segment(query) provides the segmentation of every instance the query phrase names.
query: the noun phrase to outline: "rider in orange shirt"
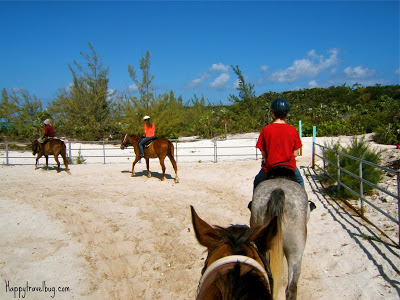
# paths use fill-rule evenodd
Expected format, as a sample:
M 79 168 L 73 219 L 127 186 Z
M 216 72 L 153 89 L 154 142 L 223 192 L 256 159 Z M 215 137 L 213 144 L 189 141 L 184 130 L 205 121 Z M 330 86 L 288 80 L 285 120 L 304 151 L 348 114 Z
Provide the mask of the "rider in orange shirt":
M 143 157 L 144 157 L 144 149 L 143 147 L 145 143 L 155 137 L 155 127 L 154 123 L 152 123 L 149 116 L 145 116 L 143 119 L 145 122 L 144 129 L 145 137 L 139 142 L 140 156 Z

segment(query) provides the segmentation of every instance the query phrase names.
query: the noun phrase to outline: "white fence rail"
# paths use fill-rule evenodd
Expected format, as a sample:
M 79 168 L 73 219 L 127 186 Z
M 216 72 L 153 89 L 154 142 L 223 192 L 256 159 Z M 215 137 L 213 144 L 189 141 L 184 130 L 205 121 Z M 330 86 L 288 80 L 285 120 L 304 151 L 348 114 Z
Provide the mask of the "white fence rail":
M 257 139 L 253 138 L 233 138 L 231 139 L 207 139 L 171 140 L 174 145 L 175 159 L 179 162 L 189 162 L 210 161 L 216 163 L 223 160 L 248 159 L 257 159 L 261 157 L 260 152 L 255 147 Z M 85 159 L 85 163 L 119 163 L 132 161 L 135 156 L 134 150 L 131 146 L 124 150 L 120 150 L 120 141 L 65 141 L 67 149 L 67 155 L 74 164 L 78 157 Z M 0 143 L 0 163 L 4 165 L 35 165 L 35 158 L 32 154 L 29 143 Z M 54 160 L 49 159 L 49 163 L 55 164 Z

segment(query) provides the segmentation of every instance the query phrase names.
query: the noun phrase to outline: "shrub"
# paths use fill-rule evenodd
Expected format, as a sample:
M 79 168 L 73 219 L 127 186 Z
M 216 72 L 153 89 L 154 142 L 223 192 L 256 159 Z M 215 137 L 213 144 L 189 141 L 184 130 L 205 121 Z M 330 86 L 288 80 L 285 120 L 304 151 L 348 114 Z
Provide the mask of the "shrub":
M 397 144 L 399 142 L 398 137 L 398 129 L 396 125 L 392 123 L 389 123 L 389 124 L 381 126 L 377 129 L 373 137 L 374 141 L 380 144 L 384 144 L 389 145 Z
M 364 137 L 360 139 L 353 137 L 349 146 L 347 147 L 341 146 L 339 142 L 330 144 L 325 144 L 325 146 L 332 149 L 367 161 L 375 164 L 379 164 L 381 159 L 381 152 L 370 148 L 370 143 L 366 141 Z M 380 181 L 382 176 L 382 171 L 370 165 L 363 163 L 362 166 L 363 179 L 377 185 Z M 358 176 L 360 173 L 360 162 L 351 158 L 340 155 L 340 167 Z M 360 183 L 359 179 L 349 174 L 342 170 L 341 173 L 341 182 L 356 192 L 360 193 Z M 328 163 L 327 168 L 328 172 L 337 180 L 337 167 L 335 166 L 337 163 L 337 153 L 332 151 L 327 151 L 325 155 L 326 159 L 330 160 L 334 165 Z M 348 190 L 342 187 L 340 191 L 339 197 L 348 197 L 353 198 L 356 196 Z M 373 187 L 364 183 L 363 188 L 364 193 L 368 193 L 373 190 Z M 333 183 L 333 180 L 327 180 L 328 183 Z
M 84 164 L 86 160 L 82 155 L 81 153 L 81 149 L 80 147 L 78 151 L 78 155 L 75 159 L 75 163 L 78 164 Z

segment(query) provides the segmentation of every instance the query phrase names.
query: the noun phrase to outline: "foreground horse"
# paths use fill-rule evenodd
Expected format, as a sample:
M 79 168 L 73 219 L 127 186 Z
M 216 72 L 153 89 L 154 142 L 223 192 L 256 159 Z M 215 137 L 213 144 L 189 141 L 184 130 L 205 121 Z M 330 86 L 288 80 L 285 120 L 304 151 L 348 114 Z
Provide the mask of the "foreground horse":
M 161 180 L 163 181 L 165 178 L 165 170 L 166 170 L 164 162 L 166 155 L 169 158 L 173 166 L 175 173 L 175 183 L 179 183 L 179 179 L 177 173 L 177 166 L 176 162 L 174 158 L 174 147 L 172 142 L 164 138 L 156 139 L 149 146 L 144 148 L 144 157 L 146 161 L 147 173 L 147 177 L 150 178 L 151 174 L 149 170 L 149 158 L 158 158 L 162 169 L 162 175 Z M 121 139 L 121 149 L 127 148 L 129 144 L 133 146 L 136 156 L 134 161 L 132 164 L 132 172 L 131 174 L 132 178 L 135 174 L 134 169 L 136 163 L 141 159 L 139 145 L 140 137 L 133 134 L 124 134 Z
M 57 164 L 57 172 L 60 172 L 60 163 L 57 156 L 61 154 L 65 168 L 65 170 L 69 173 L 67 157 L 66 156 L 66 147 L 65 143 L 61 140 L 57 139 L 52 139 L 44 144 L 42 147 L 42 151 L 40 151 L 40 147 L 39 142 L 38 140 L 33 141 L 32 144 L 32 151 L 33 155 L 37 154 L 35 166 L 35 169 L 37 169 L 38 160 L 44 155 L 46 159 L 46 168 L 48 168 L 48 155 L 53 155 L 55 160 Z
M 196 237 L 199 243 L 207 248 L 208 253 L 202 273 L 202 277 L 197 290 L 196 299 L 200 300 L 221 299 L 237 300 L 242 299 L 275 299 L 276 295 L 274 287 L 279 284 L 281 276 L 273 271 L 281 269 L 282 259 L 282 252 L 280 252 L 282 241 L 280 213 L 265 226 L 251 228 L 244 225 L 233 225 L 227 228 L 217 227 L 212 227 L 200 218 L 191 205 L 192 222 Z M 277 266 L 272 266 L 263 253 L 270 251 L 271 261 L 279 262 Z
M 302 257 L 306 242 L 307 234 L 307 223 L 309 216 L 309 208 L 306 191 L 301 185 L 289 179 L 283 178 L 276 178 L 261 182 L 255 189 L 251 205 L 251 210 L 250 227 L 257 227 L 264 224 L 268 224 L 275 215 L 274 210 L 283 210 L 283 216 L 284 220 L 282 228 L 283 240 L 283 251 L 287 261 L 288 267 L 288 284 L 286 288 L 286 299 L 293 300 L 297 298 L 297 284 L 300 276 Z

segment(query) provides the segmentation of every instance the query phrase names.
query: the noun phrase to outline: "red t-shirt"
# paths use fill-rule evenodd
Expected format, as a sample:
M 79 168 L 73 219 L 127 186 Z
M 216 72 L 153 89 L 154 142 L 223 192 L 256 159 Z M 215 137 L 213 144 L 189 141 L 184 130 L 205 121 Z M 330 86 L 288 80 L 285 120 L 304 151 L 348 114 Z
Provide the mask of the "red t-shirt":
M 54 128 L 50 125 L 46 125 L 45 127 L 44 134 L 45 136 L 50 137 L 54 137 Z
M 151 127 L 148 127 L 146 123 L 144 126 L 145 137 L 154 137 L 155 135 L 155 127 L 154 122 Z
M 264 127 L 261 132 L 256 145 L 256 148 L 266 152 L 266 156 L 265 161 L 262 167 L 265 173 L 273 168 L 279 166 L 289 167 L 292 171 L 296 169 L 296 161 L 293 152 L 301 148 L 302 144 L 297 130 L 291 125 L 284 123 L 273 123 Z

